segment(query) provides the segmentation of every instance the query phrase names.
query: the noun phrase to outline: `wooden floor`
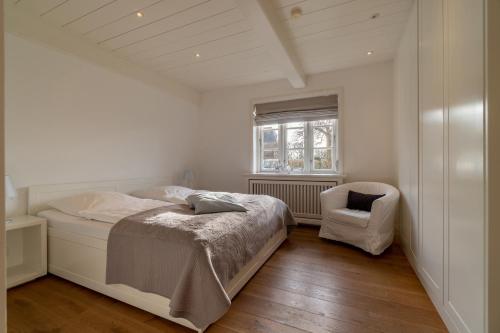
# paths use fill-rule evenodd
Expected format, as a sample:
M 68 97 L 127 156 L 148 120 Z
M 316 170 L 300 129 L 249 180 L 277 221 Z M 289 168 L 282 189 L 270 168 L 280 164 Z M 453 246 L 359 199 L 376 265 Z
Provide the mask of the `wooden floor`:
M 420 332 L 425 333 L 446 332 L 445 327 L 400 249 L 394 245 L 379 257 L 373 257 L 351 247 L 317 238 L 318 228 L 300 227 L 294 230 L 289 238 L 235 298 L 229 311 L 216 323 L 208 328 L 207 332 L 260 332 L 264 333 L 311 332 Z M 139 332 L 143 333 L 176 332 L 193 332 L 188 329 L 51 275 L 8 291 L 8 332 L 73 332 Z

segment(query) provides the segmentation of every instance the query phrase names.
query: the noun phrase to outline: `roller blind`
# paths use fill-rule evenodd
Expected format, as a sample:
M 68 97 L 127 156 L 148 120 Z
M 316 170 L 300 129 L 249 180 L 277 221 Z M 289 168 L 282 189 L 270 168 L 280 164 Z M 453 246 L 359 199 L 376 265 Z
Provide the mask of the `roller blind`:
M 256 104 L 254 120 L 256 125 L 263 125 L 303 121 L 311 121 L 327 119 L 338 118 L 338 95 L 330 95 L 328 96 L 321 96 L 284 101 Z

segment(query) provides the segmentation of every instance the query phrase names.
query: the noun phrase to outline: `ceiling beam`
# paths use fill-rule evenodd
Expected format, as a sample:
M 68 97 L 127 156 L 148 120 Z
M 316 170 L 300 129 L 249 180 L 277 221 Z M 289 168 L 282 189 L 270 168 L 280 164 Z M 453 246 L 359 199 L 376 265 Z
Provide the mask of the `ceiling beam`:
M 306 85 L 305 75 L 289 41 L 286 37 L 286 34 L 274 11 L 271 0 L 235 0 L 244 15 L 248 20 L 268 51 L 271 55 L 276 64 L 281 70 L 294 88 L 304 88 Z

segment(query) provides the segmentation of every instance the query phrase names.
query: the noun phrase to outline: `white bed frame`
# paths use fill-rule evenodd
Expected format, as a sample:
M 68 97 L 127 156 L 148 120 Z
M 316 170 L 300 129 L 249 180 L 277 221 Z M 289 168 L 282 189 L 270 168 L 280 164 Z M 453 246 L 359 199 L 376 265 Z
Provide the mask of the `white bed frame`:
M 146 293 L 124 285 L 109 285 L 105 284 L 107 240 L 85 236 L 48 227 L 48 271 L 53 274 L 149 312 L 202 333 L 206 328 L 195 327 L 189 320 L 169 316 L 169 299 L 155 294 Z M 29 188 L 28 210 L 30 215 L 34 215 L 45 209 L 50 209 L 46 202 L 88 191 L 116 191 L 126 193 L 150 187 L 168 184 L 168 181 L 160 179 L 134 179 L 132 180 L 67 184 L 45 185 L 33 186 Z M 230 282 L 226 290 L 231 299 L 237 294 L 287 237 L 286 226 L 270 240 L 259 252 Z

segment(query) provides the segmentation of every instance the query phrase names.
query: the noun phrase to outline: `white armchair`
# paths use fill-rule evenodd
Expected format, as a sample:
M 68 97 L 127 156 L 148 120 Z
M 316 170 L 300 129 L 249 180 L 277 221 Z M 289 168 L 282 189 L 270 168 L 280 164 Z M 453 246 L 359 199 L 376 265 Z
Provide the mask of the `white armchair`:
M 381 254 L 393 241 L 394 233 L 394 223 L 399 197 L 399 191 L 394 187 L 387 184 L 372 182 L 357 182 L 340 185 L 320 193 L 322 212 L 323 217 L 319 237 L 340 241 L 351 244 L 375 255 Z M 347 199 L 349 190 L 369 194 L 385 194 L 384 196 L 374 201 L 372 207 L 371 212 L 347 209 Z

